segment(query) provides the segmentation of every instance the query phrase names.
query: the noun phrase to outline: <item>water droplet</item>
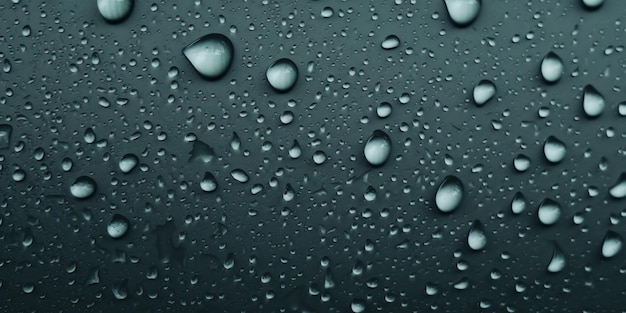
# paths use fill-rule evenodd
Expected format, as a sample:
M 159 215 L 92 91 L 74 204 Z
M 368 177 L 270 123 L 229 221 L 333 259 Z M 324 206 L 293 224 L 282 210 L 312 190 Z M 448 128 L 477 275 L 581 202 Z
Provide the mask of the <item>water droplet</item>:
M 471 249 L 476 251 L 481 250 L 485 247 L 487 243 L 487 239 L 484 227 L 482 223 L 478 220 L 475 220 L 472 225 L 469 231 L 467 239 L 468 245 Z
M 211 192 L 216 190 L 218 186 L 217 183 L 216 179 L 212 173 L 206 172 L 204 175 L 203 179 L 201 180 L 200 185 L 201 189 L 206 192 Z
M 237 133 L 235 132 L 233 132 L 230 142 L 231 149 L 234 151 L 239 151 L 241 147 L 241 140 Z
M 127 18 L 130 14 L 133 8 L 134 4 L 134 0 L 97 0 L 97 6 L 99 11 L 103 18 L 109 22 L 114 23 L 120 22 Z
M 473 99 L 476 105 L 480 107 L 485 104 L 495 96 L 496 91 L 496 87 L 494 83 L 489 80 L 482 80 L 474 87 L 473 94 Z
M 613 231 L 608 230 L 604 238 L 602 245 L 602 249 L 601 249 L 603 257 L 608 258 L 613 257 L 619 253 L 623 245 L 623 239 L 621 235 Z
M 439 288 L 437 284 L 431 282 L 427 282 L 425 288 L 426 294 L 429 296 L 433 296 L 437 294 L 439 290 Z
M 597 9 L 603 5 L 604 1 L 605 0 L 582 0 L 582 1 L 584 5 L 587 9 L 593 10 Z
M 366 159 L 370 165 L 375 166 L 381 166 L 386 162 L 390 155 L 391 151 L 391 140 L 388 135 L 384 132 L 380 130 L 375 130 L 367 141 L 364 147 L 364 154 Z
M 538 212 L 538 217 L 541 223 L 545 225 L 551 225 L 557 222 L 560 217 L 561 213 L 561 208 L 559 203 L 549 198 L 544 198 L 539 205 Z
M 562 60 L 557 54 L 553 52 L 549 52 L 543 59 L 541 65 L 541 74 L 544 80 L 549 83 L 555 83 L 561 79 L 564 70 L 564 66 Z
M 443 212 L 450 212 L 456 209 L 460 204 L 462 200 L 464 190 L 462 182 L 456 177 L 451 175 L 444 178 L 438 189 L 436 193 L 435 200 L 436 205 L 439 210 Z
M 12 130 L 12 126 L 11 126 L 7 124 L 0 124 L 0 149 L 5 149 L 9 147 L 11 139 Z
M 566 260 L 565 255 L 558 245 L 554 244 L 552 257 L 547 267 L 547 271 L 552 273 L 556 273 L 561 271 L 565 266 L 566 264 Z
M 334 13 L 334 10 L 330 7 L 327 6 L 322 9 L 321 14 L 322 17 L 327 18 L 332 17 Z
M 4 59 L 3 64 L 3 70 L 5 73 L 9 73 L 11 71 L 12 67 L 11 63 L 8 59 Z
M 130 153 L 123 156 L 118 165 L 120 169 L 123 173 L 130 173 L 137 165 L 139 161 L 138 157 L 134 154 Z
M 241 169 L 234 169 L 231 173 L 232 178 L 241 183 L 246 183 L 249 179 L 248 174 L 247 176 L 246 172 Z
M 288 111 L 283 112 L 280 117 L 280 120 L 283 125 L 287 125 L 293 122 L 294 118 L 294 115 L 292 111 L 286 110 Z
M 295 192 L 291 185 L 288 183 L 286 186 L 285 190 L 283 193 L 283 200 L 287 202 L 292 201 L 295 197 Z
M 302 151 L 299 144 L 297 140 L 294 140 L 293 143 L 292 147 L 289 150 L 289 155 L 292 159 L 296 159 L 300 157 L 302 153 Z
M 188 60 L 199 74 L 208 79 L 212 80 L 220 78 L 226 73 L 232 62 L 234 53 L 234 49 L 231 40 L 222 34 L 213 33 L 204 36 L 194 41 L 183 49 L 183 53 Z
M 549 162 L 554 163 L 558 163 L 562 161 L 565 157 L 567 150 L 566 146 L 564 143 L 554 136 L 549 136 L 544 143 L 544 147 L 543 148 L 545 157 Z
M 376 110 L 377 116 L 380 118 L 385 118 L 389 116 L 392 112 L 392 108 L 391 104 L 387 102 L 380 103 Z
M 511 209 L 514 214 L 520 214 L 524 211 L 525 211 L 528 205 L 527 201 L 524 195 L 520 192 L 516 192 L 513 198 L 511 205 Z
M 388 50 L 394 49 L 398 47 L 400 44 L 400 39 L 395 35 L 388 35 L 383 41 L 381 45 L 383 49 Z
M 586 85 L 583 90 L 583 109 L 585 113 L 588 117 L 596 117 L 601 115 L 606 105 L 606 103 L 603 95 L 598 92 L 592 85 Z
M 92 178 L 85 176 L 79 176 L 70 186 L 70 193 L 76 198 L 80 199 L 84 199 L 88 198 L 93 195 L 96 191 L 97 187 L 96 182 Z
M 266 76 L 268 81 L 272 88 L 280 92 L 284 92 L 290 90 L 295 84 L 297 80 L 298 76 L 298 70 L 296 64 L 288 58 L 283 58 L 278 60 L 269 66 L 266 72 Z
M 84 135 L 84 141 L 89 144 L 93 143 L 96 139 L 96 135 L 94 131 L 91 127 L 89 127 L 85 130 Z
M 313 157 L 312 157 L 315 164 L 320 165 L 324 163 L 326 161 L 327 157 L 325 153 L 323 151 L 319 150 L 314 152 Z
M 527 171 L 531 164 L 531 161 L 529 157 L 523 154 L 520 154 L 515 157 L 513 164 L 514 162 L 514 167 L 517 171 L 522 172 Z
M 461 27 L 466 26 L 472 23 L 477 17 L 480 11 L 481 7 L 481 0 L 445 0 L 445 4 L 449 15 L 454 24 Z
M 626 196 L 626 172 L 622 172 L 618 178 L 616 183 L 609 189 L 609 194 L 613 197 L 618 199 L 625 198 Z
M 122 237 L 127 233 L 130 226 L 130 221 L 124 216 L 119 214 L 115 214 L 107 225 L 106 229 L 107 233 L 111 238 L 118 239 Z
M 352 312 L 357 313 L 361 313 L 365 311 L 366 307 L 365 301 L 364 301 L 360 299 L 356 299 L 351 302 L 351 308 Z

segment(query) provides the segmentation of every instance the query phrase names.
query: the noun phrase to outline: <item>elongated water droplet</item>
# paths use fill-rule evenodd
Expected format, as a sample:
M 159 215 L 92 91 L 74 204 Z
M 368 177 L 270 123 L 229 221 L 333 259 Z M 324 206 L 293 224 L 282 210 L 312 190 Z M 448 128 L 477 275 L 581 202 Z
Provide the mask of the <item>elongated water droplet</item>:
M 380 130 L 375 130 L 367 141 L 364 147 L 364 155 L 369 164 L 373 166 L 380 166 L 384 164 L 388 159 L 390 155 L 391 151 L 391 140 L 388 135 L 384 132 Z
M 85 142 L 90 144 L 96 141 L 96 135 L 94 131 L 91 127 L 89 127 L 85 130 L 84 135 L 84 140 Z
M 481 0 L 445 0 L 445 4 L 449 15 L 454 24 L 461 27 L 466 26 L 472 23 L 477 17 L 480 11 L 481 7 Z
M 244 183 L 248 181 L 249 179 L 248 174 L 247 176 L 246 172 L 241 169 L 234 169 L 231 173 L 232 178 L 241 183 Z
M 234 49 L 231 40 L 227 37 L 221 34 L 213 33 L 204 36 L 191 43 L 183 49 L 183 53 L 188 60 L 199 74 L 208 79 L 214 80 L 223 76 L 231 65 L 234 53 Z
M 582 0 L 582 2 L 586 8 L 590 10 L 594 10 L 599 8 L 603 5 L 604 1 L 605 0 Z
M 541 223 L 545 225 L 551 225 L 557 222 L 560 217 L 561 213 L 561 208 L 559 203 L 549 198 L 545 198 L 539 205 L 538 212 L 538 217 Z
M 388 50 L 394 49 L 398 47 L 400 44 L 400 39 L 395 35 L 388 35 L 383 41 L 381 45 L 383 49 Z
M 583 90 L 583 109 L 586 115 L 591 118 L 596 117 L 602 114 L 606 105 L 604 96 L 591 85 L 586 85 Z
M 203 177 L 203 178 L 200 183 L 200 186 L 203 191 L 207 192 L 211 192 L 216 190 L 218 186 L 216 179 L 212 173 L 206 172 Z
M 134 0 L 97 0 L 97 6 L 99 11 L 102 17 L 107 21 L 113 23 L 117 23 L 122 21 L 127 18 L 130 14 L 133 8 L 134 4 Z
M 123 156 L 118 165 L 120 169 L 123 173 L 128 173 L 132 171 L 137 165 L 139 161 L 138 157 L 134 154 L 130 153 Z
M 111 238 L 118 239 L 122 237 L 127 233 L 130 226 L 130 221 L 124 216 L 119 214 L 115 214 L 112 218 L 108 224 L 106 229 L 108 234 Z
M 480 107 L 485 104 L 495 96 L 496 92 L 496 87 L 494 83 L 489 80 L 482 80 L 474 87 L 473 94 L 473 99 L 476 105 Z
M 618 178 L 616 182 L 609 190 L 609 194 L 613 197 L 618 199 L 625 198 L 626 196 L 626 172 L 622 172 Z
M 623 244 L 623 239 L 621 235 L 613 231 L 609 230 L 606 234 L 604 238 L 601 251 L 604 258 L 609 258 L 613 257 L 619 253 L 622 248 Z
M 70 193 L 76 198 L 81 199 L 85 199 L 91 197 L 96 191 L 97 187 L 96 183 L 92 178 L 85 176 L 79 176 L 70 186 Z
M 451 175 L 444 178 L 438 189 L 436 193 L 435 200 L 436 205 L 439 210 L 443 212 L 450 212 L 456 209 L 460 204 L 462 200 L 464 190 L 462 182 L 456 177 Z
M 553 253 L 550 261 L 547 267 L 548 272 L 555 273 L 559 272 L 564 268 L 566 264 L 566 260 L 565 255 L 558 245 L 555 242 L 553 249 Z
M 297 67 L 295 63 L 289 59 L 284 58 L 278 60 L 269 66 L 266 72 L 266 76 L 270 86 L 276 90 L 281 92 L 285 92 L 291 89 L 295 84 L 297 80 L 298 76 L 298 71 Z
M 523 154 L 520 154 L 515 157 L 513 164 L 514 162 L 514 167 L 517 171 L 522 172 L 527 171 L 531 164 L 531 161 L 529 157 Z
M 294 159 L 296 159 L 300 157 L 302 153 L 302 152 L 301 148 L 297 140 L 294 140 L 292 145 L 290 149 L 289 150 L 289 156 Z
M 546 82 L 551 83 L 555 83 L 561 79 L 564 70 L 564 66 L 562 60 L 557 54 L 553 52 L 549 52 L 543 59 L 541 65 L 541 73 L 542 77 Z
M 549 162 L 554 163 L 558 163 L 562 161 L 565 157 L 567 150 L 566 146 L 564 143 L 554 136 L 549 136 L 544 143 L 544 147 L 543 148 L 545 157 Z
M 482 249 L 486 246 L 487 242 L 487 238 L 483 224 L 479 220 L 475 220 L 472 225 L 469 231 L 467 239 L 468 245 L 471 249 L 477 251 Z
M 230 145 L 233 151 L 239 151 L 241 147 L 241 140 L 237 133 L 235 132 L 234 131 L 231 139 L 230 144 Z
M 525 211 L 528 205 L 527 201 L 524 195 L 520 192 L 516 192 L 513 198 L 511 205 L 511 209 L 514 214 L 520 214 Z
M 9 147 L 10 145 L 12 130 L 12 126 L 11 126 L 7 124 L 0 124 L 0 149 L 5 149 Z

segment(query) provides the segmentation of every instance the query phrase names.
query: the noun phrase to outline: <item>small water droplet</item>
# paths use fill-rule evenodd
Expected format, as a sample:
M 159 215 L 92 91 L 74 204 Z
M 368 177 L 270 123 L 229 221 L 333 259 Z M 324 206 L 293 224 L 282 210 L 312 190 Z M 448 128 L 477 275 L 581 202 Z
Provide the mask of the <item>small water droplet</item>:
M 234 53 L 234 49 L 231 40 L 227 37 L 221 34 L 213 33 L 204 36 L 194 41 L 183 49 L 183 53 L 188 60 L 199 74 L 208 79 L 212 80 L 220 78 L 226 73 L 232 62 Z
M 622 172 L 618 178 L 616 182 L 609 190 L 609 194 L 613 197 L 618 199 L 625 198 L 626 196 L 626 172 Z
M 456 209 L 460 204 L 462 200 L 464 190 L 462 182 L 456 177 L 451 175 L 444 178 L 438 189 L 436 193 L 435 200 L 436 205 L 439 210 L 443 212 L 450 212 Z
M 469 231 L 467 239 L 468 245 L 471 249 L 476 251 L 481 250 L 485 247 L 487 243 L 487 239 L 485 230 L 483 224 L 479 220 L 475 220 L 472 225 Z
M 543 59 L 541 65 L 541 74 L 544 80 L 549 83 L 555 83 L 561 79 L 564 70 L 564 66 L 562 60 L 557 54 L 553 52 L 549 52 Z
M 388 50 L 394 49 L 398 47 L 400 44 L 400 39 L 395 35 L 388 35 L 383 41 L 381 45 L 383 49 Z
M 139 161 L 138 157 L 134 154 L 130 153 L 129 154 L 125 154 L 120 161 L 118 165 L 120 170 L 124 173 L 130 173 L 137 165 Z
M 513 198 L 511 205 L 511 209 L 514 214 L 520 214 L 524 211 L 525 211 L 528 205 L 527 201 L 524 195 L 520 192 L 516 192 Z
M 203 177 L 203 178 L 200 183 L 200 186 L 203 191 L 207 192 L 211 192 L 216 190 L 218 186 L 216 179 L 212 173 L 206 172 Z
M 582 0 L 583 5 L 588 9 L 590 10 L 594 10 L 599 8 L 603 5 L 604 1 L 605 0 Z
M 122 21 L 127 18 L 130 14 L 133 8 L 134 4 L 134 0 L 97 0 L 97 6 L 99 11 L 102 17 L 107 21 L 113 23 L 117 23 Z
M 602 249 L 601 249 L 603 257 L 608 258 L 613 257 L 619 253 L 622 248 L 623 244 L 623 239 L 621 235 L 613 231 L 608 230 L 604 238 L 602 245 Z
M 266 76 L 269 83 L 271 87 L 280 92 L 285 92 L 291 89 L 295 84 L 297 80 L 298 76 L 298 70 L 296 64 L 288 58 L 283 58 L 278 60 L 269 66 L 266 72 Z
M 375 130 L 367 141 L 364 147 L 364 155 L 369 164 L 373 166 L 380 166 L 384 164 L 390 156 L 391 150 L 391 140 L 388 135 L 384 132 L 380 130 Z
M 543 148 L 545 157 L 549 162 L 554 163 L 558 163 L 562 161 L 565 157 L 567 150 L 566 146 L 564 143 L 554 136 L 549 136 L 544 143 L 544 147 Z
M 473 94 L 473 99 L 476 105 L 480 107 L 484 105 L 494 97 L 496 93 L 496 86 L 492 81 L 488 80 L 482 80 L 474 87 Z
M 241 183 L 246 183 L 249 179 L 249 178 L 246 172 L 241 169 L 234 169 L 231 173 L 232 178 Z
M 514 162 L 514 167 L 517 171 L 522 172 L 523 172 L 529 169 L 531 164 L 531 161 L 529 157 L 523 154 L 520 154 L 515 157 L 513 164 Z
M 586 115 L 591 118 L 601 115 L 604 110 L 606 103 L 603 95 L 598 91 L 591 85 L 586 85 L 583 90 L 583 109 Z
M 9 73 L 11 71 L 12 67 L 11 63 L 8 59 L 4 59 L 3 64 L 3 70 L 5 73 Z
M 554 244 L 552 256 L 550 261 L 547 267 L 547 271 L 552 273 L 556 273 L 561 271 L 565 266 L 566 264 L 566 260 L 565 255 L 558 245 Z
M 561 208 L 559 203 L 549 198 L 545 198 L 540 202 L 538 210 L 538 217 L 541 223 L 545 225 L 551 225 L 557 222 L 560 217 L 561 213 Z
M 130 221 L 124 216 L 119 214 L 115 214 L 107 225 L 106 229 L 107 233 L 111 238 L 118 239 L 122 237 L 127 233 L 130 226 Z
M 96 191 L 97 187 L 96 183 L 92 178 L 85 176 L 79 176 L 70 186 L 70 193 L 76 198 L 81 199 L 85 199 L 91 197 Z
M 480 12 L 481 6 L 481 0 L 445 0 L 445 4 L 449 15 L 454 24 L 461 27 L 466 26 L 472 23 L 477 17 Z

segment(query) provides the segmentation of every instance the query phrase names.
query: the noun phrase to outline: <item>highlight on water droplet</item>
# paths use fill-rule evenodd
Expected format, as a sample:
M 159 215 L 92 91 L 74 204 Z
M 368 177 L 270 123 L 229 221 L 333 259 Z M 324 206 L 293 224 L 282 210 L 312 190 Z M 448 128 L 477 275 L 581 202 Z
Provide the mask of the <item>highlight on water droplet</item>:
M 118 166 L 123 173 L 128 173 L 132 171 L 137 165 L 139 161 L 138 157 L 134 154 L 131 153 L 124 155 L 120 161 L 119 162 Z
M 487 243 L 487 239 L 485 230 L 483 224 L 479 220 L 475 220 L 472 224 L 467 237 L 467 241 L 468 245 L 471 249 L 476 251 L 481 250 L 485 247 Z
M 449 175 L 444 178 L 437 191 L 435 197 L 435 202 L 438 209 L 442 212 L 448 213 L 458 208 L 463 198 L 464 189 L 461 181 L 455 176 Z
M 390 155 L 391 151 L 391 140 L 388 135 L 384 132 L 380 130 L 375 130 L 369 138 L 365 144 L 363 152 L 366 159 L 369 164 L 373 166 L 380 166 L 384 164 L 388 159 Z
M 540 222 L 545 225 L 552 225 L 556 223 L 561 215 L 561 207 L 559 203 L 549 198 L 545 198 L 540 202 L 538 210 L 538 217 Z
M 565 266 L 566 264 L 566 260 L 565 255 L 558 245 L 558 244 L 554 243 L 553 250 L 553 252 L 549 263 L 547 267 L 547 271 L 551 273 L 557 273 L 561 271 Z
M 395 35 L 388 35 L 383 41 L 381 45 L 383 49 L 388 50 L 394 49 L 398 47 L 400 44 L 400 39 Z
M 496 86 L 492 81 L 488 80 L 482 80 L 473 88 L 473 99 L 476 105 L 480 107 L 484 105 L 494 97 L 496 93 Z
M 481 6 L 481 0 L 445 0 L 446 9 L 450 17 L 454 24 L 461 27 L 467 26 L 473 22 L 476 19 L 480 12 Z
M 513 197 L 511 204 L 511 209 L 513 214 L 520 214 L 525 211 L 528 205 L 528 203 L 525 197 L 522 193 L 518 191 Z
M 285 92 L 291 89 L 296 83 L 298 76 L 298 69 L 295 63 L 291 59 L 283 58 L 278 60 L 269 66 L 266 72 L 266 77 L 271 87 L 280 92 Z
M 622 172 L 615 183 L 609 189 L 609 194 L 614 198 L 620 199 L 626 197 L 626 172 Z
M 558 163 L 562 161 L 565 157 L 567 150 L 566 145 L 560 140 L 554 136 L 549 136 L 544 143 L 543 149 L 546 160 L 552 163 Z
M 205 173 L 200 183 L 200 186 L 203 191 L 208 192 L 212 192 L 216 190 L 218 186 L 217 181 L 213 174 L 209 172 L 205 172 Z
M 128 17 L 131 13 L 134 5 L 134 0 L 97 0 L 97 6 L 100 13 L 103 18 L 107 21 L 111 23 L 117 23 L 122 21 Z
M 128 232 L 130 225 L 130 221 L 124 216 L 119 214 L 115 214 L 107 225 L 106 229 L 107 233 L 110 237 L 114 239 L 118 239 L 124 236 Z
M 541 73 L 542 77 L 546 82 L 551 83 L 555 83 L 559 81 L 562 76 L 564 70 L 564 66 L 562 60 L 557 54 L 553 52 L 549 52 L 543 59 L 541 65 Z
M 227 37 L 218 33 L 211 33 L 196 40 L 184 48 L 182 52 L 198 73 L 204 77 L 211 80 L 217 79 L 221 77 L 227 72 L 233 60 L 234 50 L 231 40 Z
M 90 197 L 96 192 L 97 186 L 95 181 L 91 178 L 87 176 L 79 176 L 70 186 L 70 191 L 71 195 L 78 199 L 85 199 Z
M 605 235 L 602 245 L 601 251 L 603 257 L 607 258 L 611 258 L 618 254 L 621 250 L 623 245 L 623 239 L 621 235 L 613 231 L 608 230 Z
M 584 87 L 583 92 L 583 109 L 586 115 L 591 118 L 596 117 L 602 114 L 606 105 L 605 97 L 597 90 L 593 86 L 589 84 Z

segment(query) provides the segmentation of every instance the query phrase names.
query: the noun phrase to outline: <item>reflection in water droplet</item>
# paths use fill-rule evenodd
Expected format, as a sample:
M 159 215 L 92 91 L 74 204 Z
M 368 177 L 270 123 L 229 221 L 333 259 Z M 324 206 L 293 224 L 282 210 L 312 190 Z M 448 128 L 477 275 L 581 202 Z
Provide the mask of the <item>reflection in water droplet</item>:
M 468 245 L 471 249 L 477 251 L 483 249 L 487 243 L 487 239 L 484 227 L 482 223 L 478 220 L 475 220 L 472 225 L 469 231 L 467 239 Z
M 480 107 L 485 104 L 495 96 L 496 91 L 496 87 L 494 83 L 488 80 L 482 80 L 474 87 L 473 94 L 473 99 L 476 105 Z
M 234 169 L 231 173 L 232 178 L 241 183 L 244 183 L 248 181 L 249 179 L 248 174 L 247 176 L 246 172 L 241 169 Z
M 554 136 L 549 136 L 544 143 L 544 147 L 543 148 L 545 157 L 549 162 L 554 163 L 558 163 L 562 161 L 565 157 L 567 149 L 564 143 Z
M 602 114 L 606 105 L 606 103 L 603 95 L 598 92 L 592 85 L 586 85 L 583 90 L 583 109 L 585 113 L 588 117 L 596 117 Z
M 555 201 L 549 198 L 545 198 L 539 205 L 538 212 L 538 217 L 541 223 L 545 225 L 551 225 L 557 222 L 560 217 L 561 213 L 561 208 L 559 204 Z
M 232 62 L 234 53 L 234 49 L 232 43 L 229 38 L 221 34 L 213 33 L 204 36 L 191 43 L 183 49 L 183 53 L 198 73 L 208 79 L 216 79 L 221 77 L 226 73 Z
M 436 193 L 435 200 L 436 205 L 439 210 L 443 212 L 450 212 L 456 209 L 460 204 L 462 200 L 463 196 L 463 184 L 457 177 L 453 176 L 446 176 L 440 185 Z
M 118 165 L 120 169 L 123 173 L 128 173 L 132 171 L 136 166 L 137 165 L 139 160 L 137 156 L 134 154 L 130 153 L 123 156 Z
M 388 50 L 394 49 L 398 47 L 400 44 L 400 39 L 395 35 L 388 35 L 383 41 L 381 45 L 383 49 Z
M 565 255 L 557 244 L 554 244 L 552 257 L 547 267 L 547 270 L 552 273 L 556 273 L 561 271 L 565 266 L 566 264 L 566 260 Z
M 527 201 L 524 195 L 520 192 L 516 192 L 513 198 L 511 205 L 511 209 L 514 214 L 520 214 L 524 211 L 525 211 L 528 205 Z
M 601 249 L 603 257 L 608 258 L 613 257 L 619 253 L 623 245 L 623 239 L 621 235 L 613 231 L 609 230 L 606 234 L 603 241 L 602 245 L 602 249 Z
M 266 76 L 269 83 L 274 89 L 278 91 L 283 92 L 290 90 L 295 84 L 297 80 L 298 76 L 298 71 L 297 67 L 294 62 L 289 59 L 284 58 L 278 60 L 271 65 L 269 67 L 266 72 Z
M 134 0 L 97 0 L 97 6 L 99 11 L 103 18 L 109 22 L 114 23 L 120 22 L 129 16 L 133 8 L 134 4 Z
M 543 59 L 541 65 L 541 74 L 544 80 L 549 83 L 554 83 L 560 80 L 562 76 L 564 70 L 564 66 L 562 60 L 557 54 L 553 52 L 549 52 Z
M 472 23 L 477 17 L 480 11 L 481 7 L 481 0 L 445 0 L 445 4 L 449 15 L 452 21 L 458 26 L 466 26 Z
M 91 178 L 86 176 L 81 176 L 76 179 L 70 186 L 70 193 L 76 198 L 80 199 L 84 199 L 88 198 L 94 194 L 97 188 L 95 181 Z
M 130 221 L 124 216 L 116 213 L 108 224 L 106 229 L 108 234 L 111 238 L 117 239 L 123 237 L 128 231 L 130 225 Z
M 388 135 L 384 132 L 380 130 L 375 130 L 370 137 L 366 143 L 364 147 L 364 154 L 366 159 L 370 165 L 375 166 L 380 166 L 384 164 L 390 156 L 391 150 L 391 140 Z
M 603 5 L 604 1 L 605 0 L 582 0 L 583 3 L 586 8 L 589 9 L 593 10 L 597 9 Z
M 522 172 L 527 171 L 531 164 L 531 161 L 529 157 L 523 154 L 520 154 L 515 157 L 513 164 L 514 162 L 514 167 L 517 171 Z
M 626 172 L 622 172 L 618 178 L 616 182 L 609 190 L 609 194 L 613 197 L 618 199 L 625 198 L 626 196 Z
M 207 192 L 211 192 L 216 190 L 218 185 L 216 180 L 213 174 L 206 172 L 203 177 L 203 178 L 200 183 L 200 186 L 203 191 Z

